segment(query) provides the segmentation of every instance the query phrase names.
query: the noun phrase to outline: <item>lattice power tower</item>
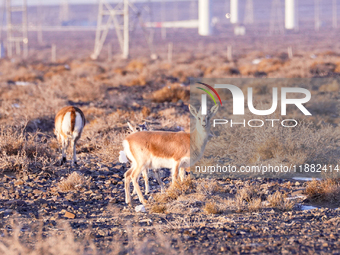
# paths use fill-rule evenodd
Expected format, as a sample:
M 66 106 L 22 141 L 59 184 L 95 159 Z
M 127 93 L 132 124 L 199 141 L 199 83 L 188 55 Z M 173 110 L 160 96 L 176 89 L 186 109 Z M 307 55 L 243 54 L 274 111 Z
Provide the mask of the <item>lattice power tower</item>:
M 149 47 L 152 54 L 152 39 L 153 33 L 148 33 L 146 29 L 145 24 L 141 16 L 141 12 L 131 3 L 127 0 L 123 0 L 123 2 L 118 4 L 114 7 L 106 0 L 99 0 L 99 6 L 97 24 L 94 52 L 90 55 L 92 59 L 97 59 L 103 47 L 105 40 L 110 29 L 114 27 L 117 35 L 119 44 L 122 52 L 122 57 L 126 60 L 129 56 L 129 32 L 130 28 L 129 21 L 129 11 L 131 8 L 132 14 L 131 16 L 135 15 L 137 18 L 142 28 L 145 37 Z
M 16 51 L 16 55 L 21 55 L 21 44 L 23 44 L 23 57 L 26 58 L 28 54 L 28 36 L 27 19 L 27 0 L 22 0 L 22 5 L 18 5 L 12 6 L 11 0 L 6 0 L 6 6 L 7 28 L 7 51 L 8 57 L 12 57 L 13 53 L 13 46 L 15 43 Z M 12 24 L 12 13 L 21 13 L 22 18 L 20 23 Z
M 92 59 L 97 59 L 102 49 L 109 30 L 114 25 L 116 32 L 121 50 L 125 59 L 129 57 L 129 4 L 128 0 L 124 0 L 124 2 L 117 4 L 114 8 L 105 0 L 100 0 L 99 3 L 98 17 L 96 34 L 94 50 L 93 54 L 91 56 Z M 120 24 L 119 20 L 119 16 L 123 16 L 123 25 Z

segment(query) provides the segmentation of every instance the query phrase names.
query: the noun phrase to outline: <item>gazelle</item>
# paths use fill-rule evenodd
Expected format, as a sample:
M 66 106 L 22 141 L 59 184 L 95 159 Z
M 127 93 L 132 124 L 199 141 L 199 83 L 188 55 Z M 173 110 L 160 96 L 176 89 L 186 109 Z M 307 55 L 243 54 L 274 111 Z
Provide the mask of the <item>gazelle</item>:
M 196 125 L 195 129 L 192 133 L 157 131 L 144 131 L 131 134 L 123 141 L 124 152 L 132 162 L 131 168 L 125 174 L 125 199 L 127 204 L 131 204 L 130 184 L 131 180 L 141 203 L 146 204 L 146 201 L 141 192 L 138 182 L 138 178 L 141 172 L 147 169 L 171 168 L 172 174 L 172 183 L 174 183 L 178 176 L 180 167 L 183 173 L 185 168 L 194 164 L 202 158 L 204 151 L 210 135 L 210 120 L 216 113 L 218 109 L 218 105 L 213 106 L 207 115 L 202 115 L 200 110 L 199 113 L 193 106 L 189 105 L 189 109 L 191 113 L 196 119 Z M 179 176 L 183 179 L 184 175 Z M 190 159 L 190 153 L 193 158 Z
M 146 122 L 142 125 L 135 125 L 135 126 L 128 122 L 127 123 L 127 124 L 130 130 L 134 133 L 142 131 L 150 131 L 150 130 Z M 145 182 L 145 194 L 149 194 L 150 190 L 149 181 L 149 177 L 148 175 L 149 169 L 143 169 L 142 174 L 143 178 Z M 164 186 L 159 174 L 159 170 L 158 169 L 154 169 L 154 176 L 158 182 L 160 186 L 161 190 L 161 192 L 164 192 L 165 191 Z M 120 154 L 119 159 L 120 163 L 126 163 L 129 161 L 128 160 L 124 151 L 121 151 Z M 135 187 L 132 193 L 132 194 L 136 194 L 136 190 Z M 137 181 L 138 183 L 138 179 L 139 179 L 138 177 Z
M 73 148 L 73 154 L 72 165 L 77 165 L 76 152 L 76 143 L 80 137 L 86 122 L 85 117 L 83 113 L 79 108 L 71 106 L 66 106 L 60 110 L 57 114 L 55 118 L 55 134 L 59 142 L 62 146 L 62 154 L 61 165 L 66 162 L 66 151 L 69 145 L 70 141 Z

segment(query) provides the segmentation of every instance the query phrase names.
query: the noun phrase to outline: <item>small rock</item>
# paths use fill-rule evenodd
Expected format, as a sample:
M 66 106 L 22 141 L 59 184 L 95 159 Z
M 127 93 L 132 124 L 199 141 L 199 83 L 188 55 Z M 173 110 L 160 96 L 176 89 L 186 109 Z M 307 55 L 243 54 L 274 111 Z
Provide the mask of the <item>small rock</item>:
M 135 211 L 137 212 L 141 212 L 145 213 L 146 211 L 145 207 L 143 206 L 145 205 L 139 205 L 135 207 Z
M 74 214 L 70 212 L 66 211 L 64 215 L 66 218 L 73 219 L 75 218 L 75 214 Z

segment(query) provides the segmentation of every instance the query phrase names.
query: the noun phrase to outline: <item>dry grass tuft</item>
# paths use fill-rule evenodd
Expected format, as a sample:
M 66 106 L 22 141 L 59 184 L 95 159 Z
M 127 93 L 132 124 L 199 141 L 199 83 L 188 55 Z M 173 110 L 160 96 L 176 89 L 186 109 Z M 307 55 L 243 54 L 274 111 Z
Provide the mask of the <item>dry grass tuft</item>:
M 49 145 L 46 141 L 47 137 L 38 132 L 32 134 L 24 132 L 26 126 L 19 127 L 10 127 L 2 126 L 0 129 L 0 149 L 1 153 L 0 158 L 0 172 L 7 171 L 12 171 L 14 172 L 24 170 L 28 170 L 29 166 L 35 167 L 36 166 L 43 167 L 47 165 L 53 164 L 56 158 L 55 152 Z
M 198 193 L 203 195 L 210 196 L 216 193 L 216 192 L 223 191 L 222 187 L 218 184 L 216 180 L 202 179 L 197 185 L 196 189 Z
M 268 201 L 270 206 L 278 209 L 284 211 L 290 210 L 292 209 L 294 205 L 293 201 L 289 200 L 286 199 L 286 195 L 285 195 L 278 191 L 277 190 L 274 194 L 270 195 L 267 197 L 267 201 Z
M 144 118 L 148 117 L 151 113 L 151 109 L 149 107 L 143 106 L 142 111 L 141 112 Z
M 166 203 L 171 202 L 175 200 L 182 195 L 184 195 L 190 193 L 194 190 L 194 184 L 190 177 L 186 177 L 183 182 L 179 180 L 177 180 L 167 189 L 165 193 L 157 194 L 156 194 L 155 198 L 156 202 L 161 203 Z
M 62 192 L 66 192 L 71 191 L 78 190 L 83 186 L 86 181 L 84 176 L 83 175 L 76 172 L 73 172 L 72 174 L 67 177 L 67 179 L 63 179 L 58 185 L 59 190 Z
M 155 213 L 165 213 L 166 211 L 166 205 L 162 204 L 153 204 L 150 209 L 150 212 Z
M 145 86 L 147 83 L 146 77 L 143 75 L 139 75 L 139 76 L 133 79 L 125 85 L 130 86 Z
M 319 91 L 324 92 L 338 92 L 340 88 L 339 84 L 338 84 L 337 80 L 333 80 L 331 83 L 322 85 L 321 87 L 320 85 Z
M 273 137 L 267 140 L 262 144 L 260 146 L 259 145 L 257 150 L 259 157 L 260 155 L 261 160 L 265 160 L 274 158 L 285 150 L 282 148 L 282 144 L 277 138 Z
M 313 179 L 313 180 L 307 183 L 307 188 L 306 186 L 305 194 L 306 194 L 308 199 L 309 199 L 313 202 L 326 202 L 339 204 L 340 202 L 340 189 L 339 180 L 333 179 L 329 179 L 319 180 Z
M 262 202 L 261 198 L 256 198 L 252 200 L 248 203 L 248 207 L 249 211 L 253 212 L 255 211 L 259 211 L 262 207 Z
M 160 103 L 165 102 L 177 102 L 180 100 L 186 102 L 189 100 L 190 94 L 189 89 L 182 86 L 178 84 L 175 85 L 167 86 L 166 86 L 161 89 L 156 91 L 151 94 L 151 100 L 154 102 Z
M 127 66 L 126 65 L 126 70 L 131 71 L 140 71 L 145 67 L 145 63 L 142 62 L 138 60 L 131 60 Z
M 283 64 L 282 60 L 278 59 L 262 59 L 260 63 L 259 63 L 257 67 L 257 71 L 268 73 L 274 72 L 280 70 L 278 69 L 282 68 Z
M 222 211 L 219 206 L 218 206 L 216 202 L 207 202 L 204 207 L 203 210 L 206 214 L 221 214 L 222 212 Z

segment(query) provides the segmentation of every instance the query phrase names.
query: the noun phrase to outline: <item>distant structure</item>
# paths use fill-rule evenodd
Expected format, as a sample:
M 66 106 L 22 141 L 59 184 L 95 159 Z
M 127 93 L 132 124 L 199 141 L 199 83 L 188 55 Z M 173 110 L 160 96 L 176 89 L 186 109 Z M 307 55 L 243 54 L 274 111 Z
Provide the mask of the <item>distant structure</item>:
M 117 35 L 119 44 L 122 51 L 122 57 L 126 60 L 129 56 L 129 4 L 128 0 L 124 0 L 123 4 L 120 3 L 113 7 L 105 0 L 99 0 L 99 6 L 97 22 L 97 27 L 95 41 L 94 51 L 91 56 L 92 59 L 97 59 L 102 49 L 108 33 L 110 28 L 114 25 Z M 123 16 L 123 25 L 120 24 L 119 20 L 119 16 Z
M 69 20 L 69 5 L 68 0 L 61 0 L 59 15 L 59 18 L 62 25 Z
M 99 0 L 99 8 L 98 13 L 96 34 L 95 41 L 94 51 L 91 55 L 91 59 L 97 59 L 102 49 L 107 36 L 110 29 L 114 27 L 117 35 L 119 44 L 122 52 L 122 58 L 125 59 L 129 58 L 129 34 L 130 29 L 129 20 L 129 11 L 131 8 L 133 14 L 135 15 L 139 22 L 141 26 L 148 45 L 151 52 L 153 52 L 152 41 L 152 33 L 148 34 L 146 28 L 145 24 L 141 16 L 141 12 L 128 0 L 123 0 L 123 2 L 118 4 L 114 7 L 105 0 Z M 152 53 L 151 56 L 156 57 Z
M 12 6 L 11 0 L 6 0 L 6 6 L 7 28 L 7 51 L 8 57 L 12 57 L 13 53 L 13 46 L 15 43 L 16 51 L 16 55 L 21 55 L 21 44 L 23 44 L 23 57 L 27 59 L 28 53 L 28 39 L 27 16 L 27 0 L 22 0 L 21 4 L 20 6 L 16 0 L 16 6 Z M 15 24 L 12 23 L 12 13 L 17 12 L 22 13 L 22 18 L 21 23 Z
M 285 28 L 289 30 L 294 29 L 296 24 L 295 7 L 295 0 L 285 0 Z
M 338 27 L 337 22 L 337 0 L 333 0 L 332 3 L 332 26 L 333 28 L 337 28 Z
M 233 24 L 237 24 L 239 21 L 239 9 L 238 0 L 230 0 L 230 22 Z
M 284 31 L 283 18 L 281 2 L 280 0 L 272 0 L 271 11 L 270 20 L 270 24 L 269 33 L 272 34 L 278 33 L 283 35 Z
M 314 11 L 315 21 L 315 31 L 319 31 L 320 29 L 321 24 L 320 17 L 320 0 L 315 0 L 314 5 L 315 13 Z
M 199 0 L 198 13 L 198 31 L 199 35 L 206 36 L 211 35 L 212 31 L 211 24 L 211 5 L 210 0 Z
M 247 0 L 246 3 L 245 7 L 245 11 L 244 24 L 253 24 L 254 22 L 254 13 L 253 4 L 253 0 Z

